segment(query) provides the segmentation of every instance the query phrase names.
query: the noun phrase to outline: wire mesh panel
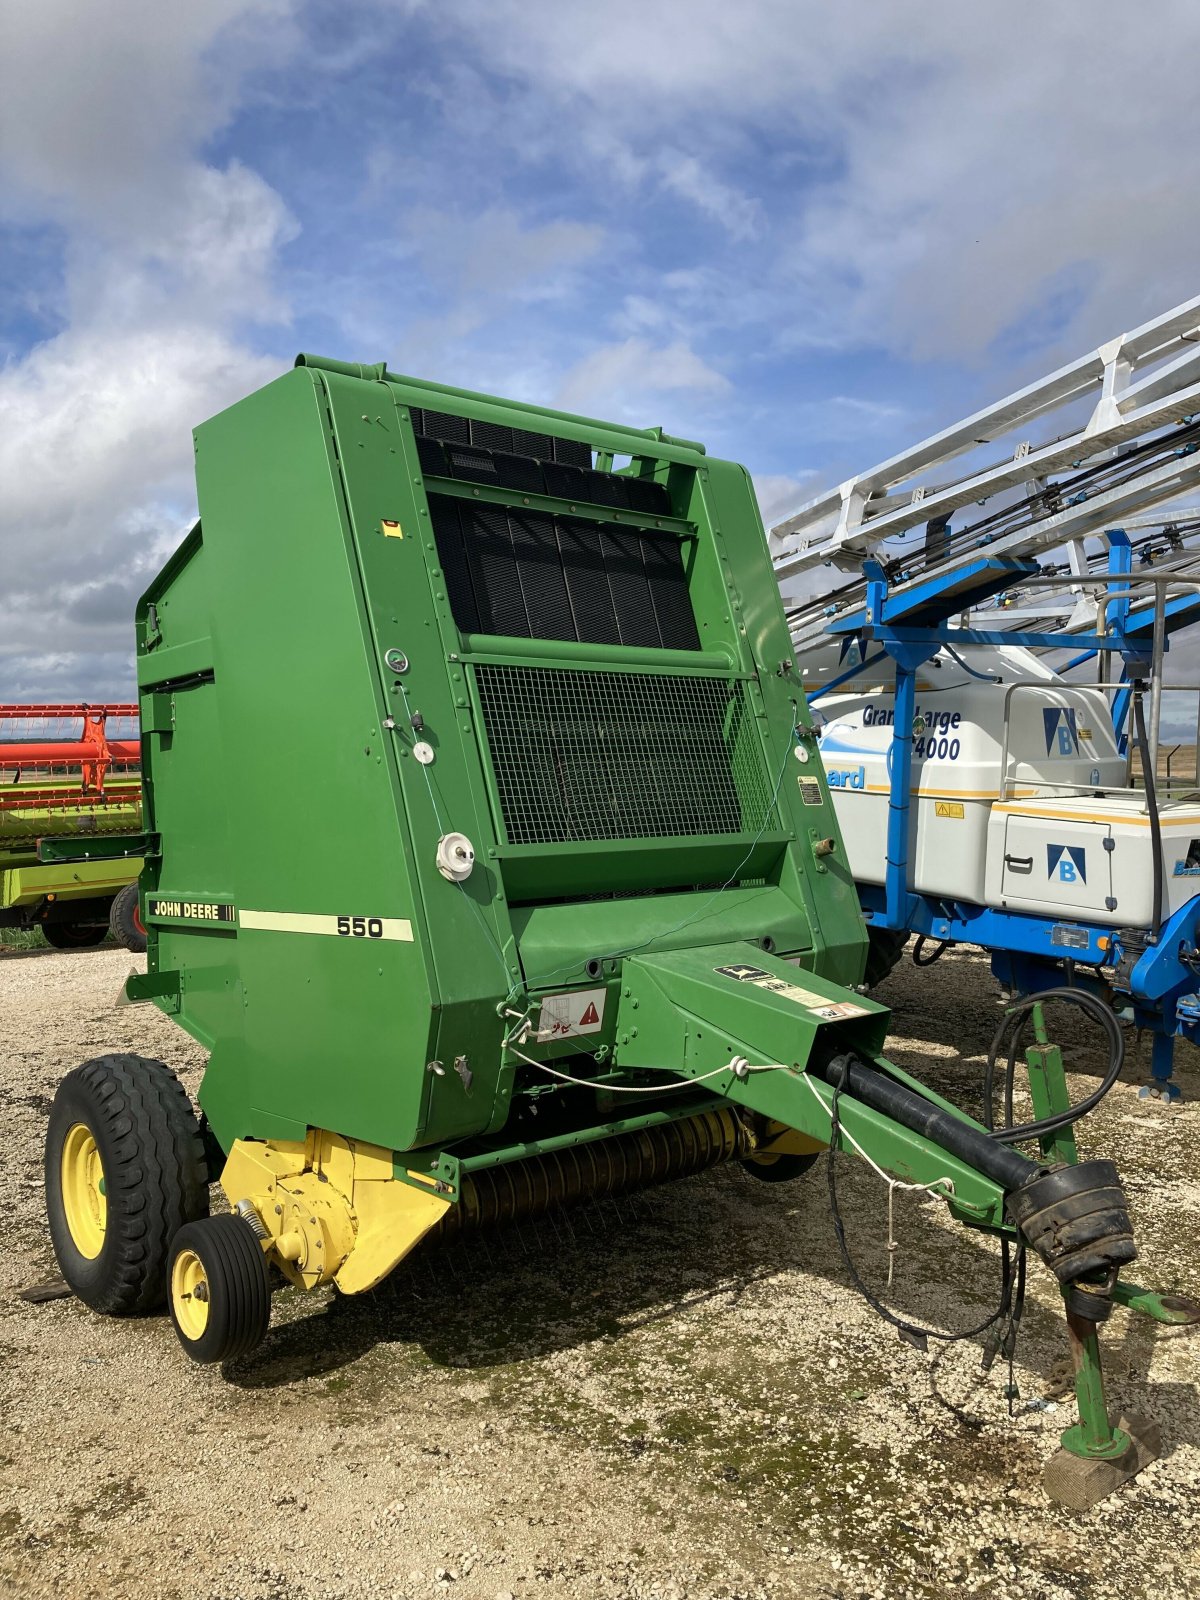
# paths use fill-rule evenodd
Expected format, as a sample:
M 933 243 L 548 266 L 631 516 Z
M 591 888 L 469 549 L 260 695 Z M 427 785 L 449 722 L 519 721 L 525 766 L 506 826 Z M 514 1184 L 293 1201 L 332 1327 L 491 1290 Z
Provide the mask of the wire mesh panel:
M 761 833 L 771 820 L 771 794 L 757 734 L 741 682 L 715 677 L 522 667 L 479 663 L 474 669 L 505 830 L 511 844 Z

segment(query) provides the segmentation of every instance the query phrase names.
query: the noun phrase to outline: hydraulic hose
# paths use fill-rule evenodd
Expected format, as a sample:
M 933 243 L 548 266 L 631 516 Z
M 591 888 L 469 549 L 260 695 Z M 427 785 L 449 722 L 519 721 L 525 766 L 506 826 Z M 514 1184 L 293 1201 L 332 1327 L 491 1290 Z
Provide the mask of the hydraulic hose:
M 1150 828 L 1152 852 L 1152 886 L 1153 904 L 1150 933 L 1156 941 L 1161 929 L 1162 919 L 1163 857 L 1160 817 L 1157 802 L 1156 779 L 1146 733 L 1140 685 L 1133 694 L 1133 709 L 1137 741 L 1140 750 Z
M 1005 1085 L 1006 1126 L 991 1131 L 988 1137 L 1001 1144 L 1010 1144 L 1052 1133 L 1081 1119 L 1096 1107 L 1117 1081 L 1124 1061 L 1124 1039 L 1113 1011 L 1089 991 L 1074 987 L 1055 987 L 1027 997 L 1007 1012 L 992 1040 L 984 1076 L 985 1119 L 991 1129 L 995 1066 L 1001 1050 L 1008 1039 Z M 1016 1059 L 1024 1027 L 1035 1007 L 1049 999 L 1077 1006 L 1101 1026 L 1109 1043 L 1109 1064 L 1101 1084 L 1089 1095 L 1063 1112 L 1033 1122 L 1011 1125 L 1013 1085 Z
M 956 1156 L 998 1184 L 1007 1193 L 1019 1188 L 1039 1174 L 1039 1164 L 1006 1146 L 997 1137 L 948 1112 L 902 1084 L 853 1057 L 840 1056 L 822 1064 L 813 1063 L 808 1070 L 830 1085 L 922 1136 Z

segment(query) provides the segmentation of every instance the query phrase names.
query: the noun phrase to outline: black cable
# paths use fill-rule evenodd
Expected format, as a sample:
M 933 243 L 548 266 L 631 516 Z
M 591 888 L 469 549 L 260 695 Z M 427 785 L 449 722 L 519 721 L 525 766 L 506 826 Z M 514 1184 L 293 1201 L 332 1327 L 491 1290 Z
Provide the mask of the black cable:
M 944 953 L 950 944 L 950 940 L 943 940 L 939 942 L 931 955 L 925 956 L 923 952 L 926 941 L 926 935 L 920 935 L 917 939 L 911 954 L 912 963 L 918 967 L 928 967 L 934 964 Z
M 1124 1040 L 1114 1012 L 1086 990 L 1059 987 L 1027 998 L 1009 1011 L 998 1028 L 990 1048 L 984 1077 L 984 1122 L 991 1138 L 1006 1145 L 1042 1136 L 1074 1123 L 1094 1109 L 1117 1081 L 1124 1059 Z M 1028 1123 L 1013 1124 L 1015 1065 L 1020 1038 L 1035 1006 L 1054 999 L 1076 1005 L 1101 1024 L 1110 1045 L 1110 1065 L 1098 1089 L 1063 1112 Z M 838 1077 L 832 1083 L 830 1144 L 827 1177 L 831 1216 L 840 1252 L 854 1286 L 875 1312 L 907 1338 L 920 1343 L 932 1338 L 948 1343 L 973 1338 L 1002 1322 L 1006 1325 L 992 1344 L 991 1356 L 1004 1349 L 1009 1363 L 1011 1391 L 1013 1359 L 1025 1297 L 1026 1268 L 1024 1240 L 1016 1240 L 1015 1271 L 1013 1251 L 1008 1239 L 1001 1240 L 1001 1294 L 996 1311 L 974 1327 L 954 1332 L 925 1328 L 896 1315 L 873 1294 L 859 1274 L 850 1253 L 837 1197 L 836 1160 L 840 1129 L 839 1100 L 849 1075 L 849 1057 L 844 1057 Z M 1010 1034 L 1004 1084 L 1004 1126 L 995 1129 L 992 1109 L 995 1067 L 999 1052 Z M 985 1367 L 991 1364 L 985 1352 Z
M 1072 501 L 1081 491 L 1096 492 L 1123 485 L 1157 466 L 1159 456 L 1169 458 L 1200 439 L 1200 422 L 1190 421 L 1162 434 L 1137 442 L 1110 460 L 1098 462 L 1056 481 L 952 532 L 939 557 L 940 562 L 980 543 L 991 543 L 1026 526 L 1035 526 L 1040 517 L 1054 513 L 1055 502 Z M 930 567 L 921 549 L 915 545 L 892 560 L 901 562 L 908 578 L 916 577 Z M 819 597 L 828 605 L 847 607 L 862 586 L 861 578 Z M 789 608 L 789 621 L 811 612 L 812 601 Z M 892 537 L 902 539 L 915 530 L 906 530 Z
M 1109 1092 L 1117 1080 L 1124 1062 L 1124 1041 L 1118 1021 L 1111 1009 L 1088 991 L 1078 988 L 1056 987 L 1031 995 L 1010 1009 L 1002 1020 L 991 1043 L 984 1075 L 984 1120 L 993 1138 L 1002 1143 L 1009 1144 L 1046 1135 L 1073 1124 L 1091 1112 Z M 1035 1121 L 1014 1126 L 1011 1122 L 1012 1084 L 1021 1036 L 1034 1007 L 1049 1000 L 1058 1000 L 1078 1006 L 1102 1027 L 1109 1043 L 1109 1066 L 1101 1083 L 1095 1091 L 1063 1112 Z M 996 1061 L 1006 1041 L 1008 1045 L 1005 1078 L 1006 1125 L 998 1130 L 993 1128 L 991 1112 Z
M 951 1332 L 923 1327 L 896 1315 L 873 1294 L 859 1274 L 849 1251 L 837 1197 L 835 1166 L 840 1128 L 839 1098 L 849 1070 L 849 1058 L 843 1058 L 841 1077 L 833 1083 L 830 1111 L 830 1141 L 827 1168 L 828 1189 L 832 1222 L 843 1260 L 854 1286 L 874 1311 L 907 1338 L 922 1343 L 930 1338 L 949 1343 L 973 1338 L 1007 1317 L 1013 1304 L 1014 1275 L 1011 1248 L 1007 1238 L 1001 1241 L 1001 1296 L 997 1309 L 981 1323 L 963 1330 Z M 1018 1246 L 1018 1275 L 1023 1299 L 1023 1246 Z
M 1142 701 L 1142 689 L 1140 683 L 1134 685 L 1133 708 L 1136 734 L 1140 752 L 1150 826 L 1152 853 L 1152 880 L 1153 912 L 1150 931 L 1152 940 L 1156 941 L 1161 930 L 1162 918 L 1162 880 L 1163 858 L 1161 826 L 1157 800 L 1156 779 L 1146 733 Z
M 980 681 L 996 684 L 1003 682 L 1002 676 L 995 673 L 986 673 L 977 671 L 968 664 L 948 642 L 943 642 L 942 648 L 969 676 Z

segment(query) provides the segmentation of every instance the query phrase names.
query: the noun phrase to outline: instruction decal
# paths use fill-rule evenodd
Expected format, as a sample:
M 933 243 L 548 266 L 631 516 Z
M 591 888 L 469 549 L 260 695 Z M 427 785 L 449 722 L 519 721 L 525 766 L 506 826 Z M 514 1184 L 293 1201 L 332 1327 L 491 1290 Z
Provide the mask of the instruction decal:
M 734 965 L 714 968 L 717 974 L 764 989 L 802 1006 L 820 1019 L 826 1021 L 839 1021 L 869 1014 L 868 1009 L 849 1002 L 837 1002 L 779 978 L 759 967 L 751 965 Z
M 819 782 L 816 778 L 800 776 L 797 780 L 802 801 L 806 805 L 821 805 L 822 799 Z

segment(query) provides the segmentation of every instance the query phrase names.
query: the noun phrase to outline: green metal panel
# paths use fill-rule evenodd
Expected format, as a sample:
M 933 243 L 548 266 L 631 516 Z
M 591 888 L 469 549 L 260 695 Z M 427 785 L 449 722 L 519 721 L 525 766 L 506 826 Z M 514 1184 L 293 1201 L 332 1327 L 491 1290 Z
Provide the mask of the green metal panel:
M 742 943 L 631 957 L 624 963 L 622 996 L 613 1053 L 616 1067 L 650 1069 L 667 1060 L 678 1064 L 674 1069 L 738 1104 L 824 1141 L 830 1140 L 830 1089 L 804 1071 L 818 1042 L 831 1053 L 852 1050 L 879 1064 L 889 1014 L 884 1007 Z M 878 1163 L 903 1181 L 928 1184 L 946 1176 L 953 1183 L 955 1210 L 981 1225 L 1002 1226 L 1004 1195 L 995 1183 L 929 1140 L 846 1097 L 840 1107 L 843 1126 Z M 743 1077 L 732 1068 L 738 1057 L 750 1065 Z
M 785 625 L 747 475 L 685 441 L 388 376 L 383 369 L 309 361 L 196 430 L 200 523 L 140 603 L 138 621 L 147 832 L 162 839 L 143 880 L 151 945 L 147 989 L 213 1052 L 200 1097 L 219 1138 L 294 1136 L 313 1125 L 399 1150 L 448 1143 L 505 1126 L 516 1067 L 501 1051 L 508 1018 L 536 1008 L 539 994 L 590 979 L 585 963 L 599 958 L 607 983 L 617 984 L 624 952 L 754 936 L 843 982 L 861 976 L 863 929 L 839 853 L 817 859 L 812 844 L 837 833 L 819 763 L 809 763 L 807 801 L 797 787 L 793 729 L 808 719 L 798 678 L 776 671 L 787 650 Z M 540 694 L 554 671 L 621 676 L 639 709 L 619 732 L 628 751 L 659 731 L 668 682 L 725 681 L 746 709 L 723 735 L 742 813 L 725 808 L 719 836 L 666 831 L 671 820 L 622 827 L 617 799 L 600 793 L 579 816 L 584 836 L 511 843 L 497 759 L 477 674 L 499 666 L 526 668 Z M 569 510 L 600 527 L 646 525 L 679 539 L 701 648 L 691 652 L 464 634 L 455 622 L 429 510 L 429 492 L 503 507 Z M 665 486 L 671 509 L 654 516 L 424 475 L 412 422 L 412 406 L 586 442 L 602 455 L 635 454 L 635 469 Z M 457 884 L 436 870 L 441 836 L 465 833 L 475 848 L 474 872 Z M 628 753 L 622 782 L 637 787 Z

